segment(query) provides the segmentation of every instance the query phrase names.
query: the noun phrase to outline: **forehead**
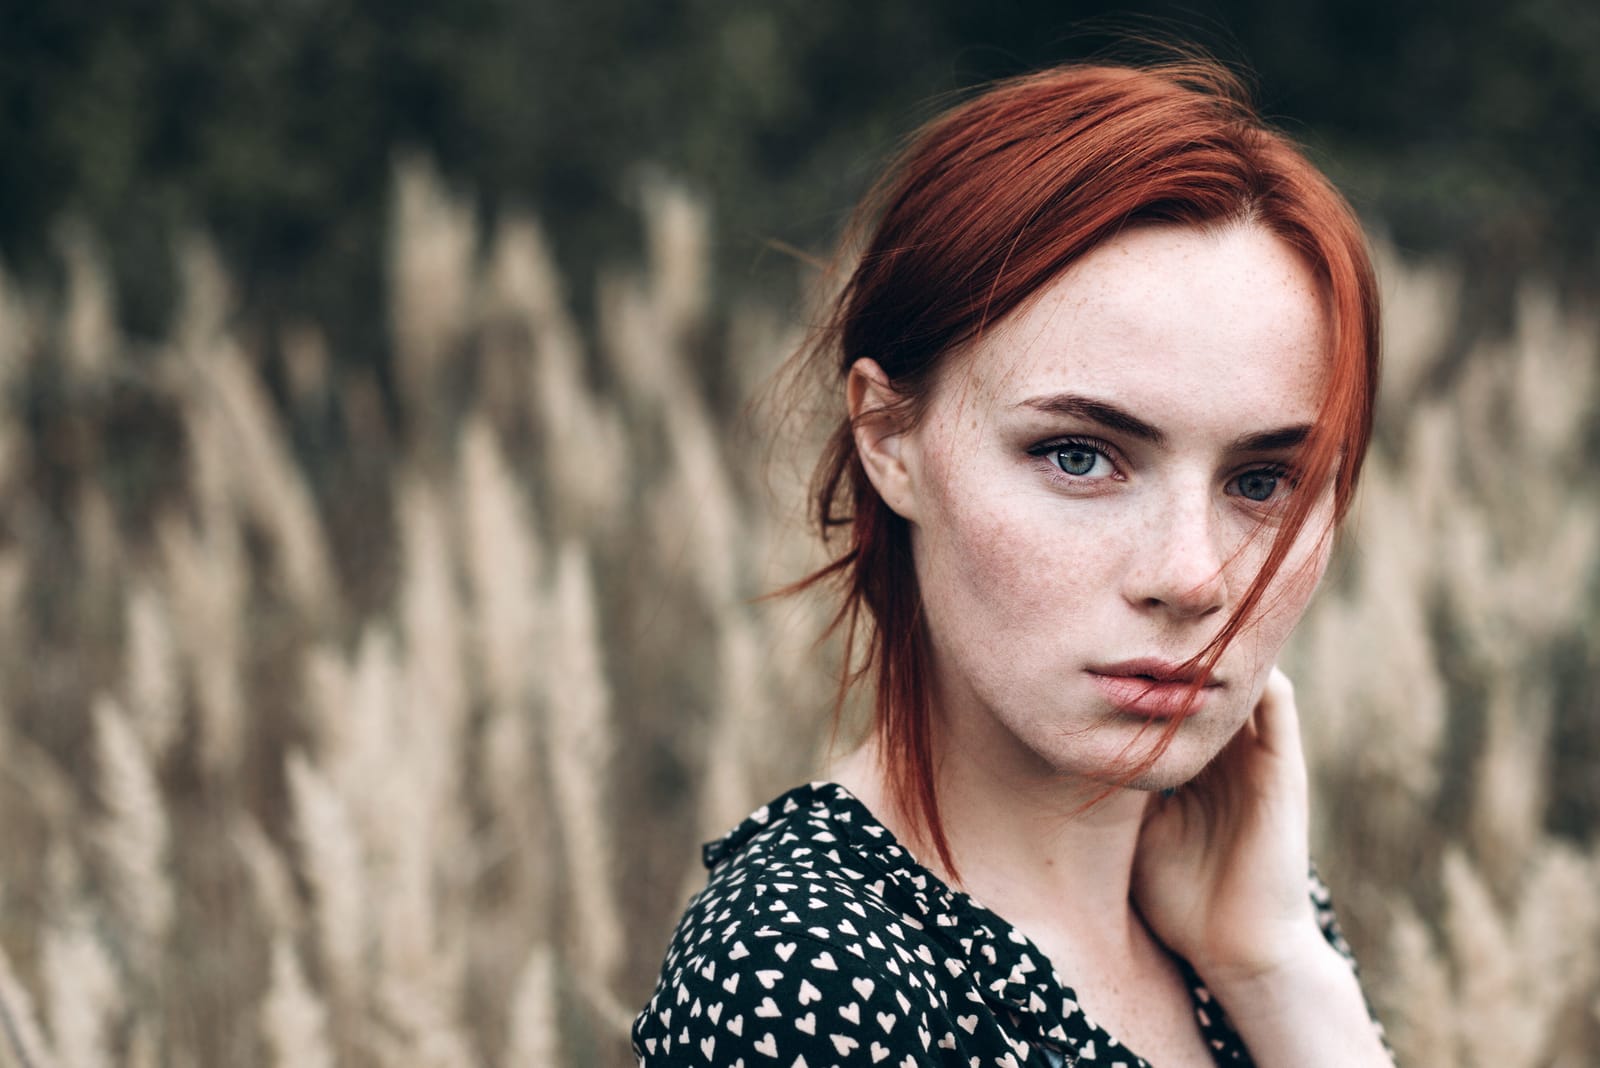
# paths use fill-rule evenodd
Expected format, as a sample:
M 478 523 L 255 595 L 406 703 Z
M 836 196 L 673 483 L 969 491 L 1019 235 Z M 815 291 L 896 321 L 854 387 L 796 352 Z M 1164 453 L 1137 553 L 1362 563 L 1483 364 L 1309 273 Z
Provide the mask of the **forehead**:
M 1263 423 L 1312 422 L 1321 399 L 1328 359 L 1328 333 L 1323 292 L 1305 259 L 1280 239 L 1257 226 L 1237 225 L 1213 231 L 1177 226 L 1141 227 L 1097 247 L 989 332 L 951 370 L 957 392 L 984 406 L 1011 406 L 1036 396 L 1068 392 L 1114 401 L 1158 423 L 1191 421 L 1235 431 Z

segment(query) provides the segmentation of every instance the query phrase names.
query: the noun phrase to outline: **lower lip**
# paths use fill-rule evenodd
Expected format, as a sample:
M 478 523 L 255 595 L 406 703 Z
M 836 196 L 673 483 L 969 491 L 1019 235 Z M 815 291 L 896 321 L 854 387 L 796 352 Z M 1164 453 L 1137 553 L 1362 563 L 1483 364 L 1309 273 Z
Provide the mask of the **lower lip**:
M 1173 681 L 1162 682 L 1139 676 L 1102 675 L 1090 672 L 1090 677 L 1103 694 L 1119 711 L 1144 717 L 1166 719 L 1195 714 L 1201 711 L 1217 686 L 1213 683 L 1195 693 L 1190 683 Z

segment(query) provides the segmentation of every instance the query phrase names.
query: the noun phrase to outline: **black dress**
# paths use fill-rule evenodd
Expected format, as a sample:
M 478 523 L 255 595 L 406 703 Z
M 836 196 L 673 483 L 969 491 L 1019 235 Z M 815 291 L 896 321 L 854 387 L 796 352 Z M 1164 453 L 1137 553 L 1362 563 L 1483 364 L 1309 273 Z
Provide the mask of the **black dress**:
M 918 863 L 849 791 L 835 783 L 815 783 L 788 791 L 703 850 L 709 885 L 692 900 L 668 950 L 655 993 L 633 1025 L 633 1048 L 643 1068 L 692 1065 L 752 1068 L 821 1068 L 862 1065 L 896 1068 L 1020 1068 L 1024 1066 L 1133 1068 L 1147 1063 L 1092 1021 L 1042 952 L 1004 919 L 946 884 Z M 1197 975 L 1181 961 L 1197 1020 L 1218 1064 L 1249 1065 L 1249 1053 Z M 1347 959 L 1351 957 L 1333 916 L 1326 890 L 1313 874 L 1311 890 L 1322 932 Z

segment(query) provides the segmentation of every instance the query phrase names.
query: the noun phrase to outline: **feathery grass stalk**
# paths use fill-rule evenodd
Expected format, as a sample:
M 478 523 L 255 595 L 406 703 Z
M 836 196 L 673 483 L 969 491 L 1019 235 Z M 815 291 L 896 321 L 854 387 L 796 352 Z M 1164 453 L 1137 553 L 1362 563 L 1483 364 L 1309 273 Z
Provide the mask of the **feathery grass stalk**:
M 325 538 L 312 496 L 288 451 L 271 404 L 257 378 L 247 368 L 243 353 L 230 340 L 222 339 L 187 364 L 201 393 L 190 408 L 198 420 L 191 430 L 199 448 L 213 448 L 229 468 L 222 477 L 246 515 L 272 538 L 276 571 L 290 600 L 310 619 L 319 619 L 335 586 Z
M 232 833 L 232 841 L 248 873 L 265 931 L 274 938 L 297 930 L 300 922 L 300 911 L 294 885 L 286 863 L 277 848 L 248 813 L 239 813 L 235 817 Z
M 146 750 L 116 702 L 108 696 L 101 696 L 94 709 L 101 798 L 105 812 L 98 843 L 121 932 L 127 940 L 135 974 L 149 980 L 157 977 L 174 909 L 168 866 L 169 831 L 164 803 Z
M 1403 904 L 1396 907 L 1392 920 L 1387 958 L 1376 974 L 1387 977 L 1376 989 L 1378 1010 L 1388 1025 L 1388 1034 L 1400 1064 L 1455 1064 L 1459 1055 L 1459 1014 L 1447 962 L 1413 907 Z
M 404 648 L 402 671 L 404 728 L 424 766 L 416 769 L 426 776 L 423 792 L 442 815 L 459 809 L 460 766 L 467 724 L 467 685 L 464 673 L 462 610 L 457 596 L 451 551 L 447 539 L 446 516 L 432 488 L 415 480 L 404 483 L 399 498 L 402 570 L 399 611 Z M 445 844 L 434 840 L 428 847 L 437 848 Z M 447 827 L 450 821 L 440 819 L 437 825 Z
M 61 229 L 58 240 L 67 270 L 67 296 L 64 320 L 64 345 L 69 369 L 80 381 L 94 381 L 110 370 L 118 344 L 114 295 L 103 257 L 92 235 L 82 223 L 71 223 Z
M 761 633 L 747 615 L 729 612 L 722 621 L 718 649 L 718 675 L 720 684 L 716 712 L 710 731 L 711 749 L 706 755 L 701 788 L 698 833 L 707 839 L 725 832 L 733 821 L 760 802 L 751 780 L 750 730 L 765 720 L 767 699 L 761 676 Z M 696 865 L 691 868 L 691 882 L 703 882 L 703 874 Z
M 710 297 L 709 274 L 708 207 L 681 185 L 656 175 L 643 183 L 643 200 L 652 305 L 656 316 L 673 339 L 681 339 L 699 324 L 706 313 Z
M 560 675 L 549 678 L 546 696 L 546 734 L 549 740 L 548 769 L 556 812 L 561 826 L 569 906 L 574 914 L 572 962 L 593 995 L 608 995 L 622 957 L 622 930 L 615 904 L 612 824 L 606 802 L 614 741 L 610 691 L 601 654 L 599 625 L 588 555 L 580 545 L 563 544 L 556 561 L 552 615 L 555 629 L 551 652 L 553 662 L 563 666 Z
M 274 1068 L 332 1068 L 334 1060 L 327 1034 L 327 1010 L 307 982 L 292 944 L 281 934 L 274 939 L 271 958 L 271 984 L 261 1011 L 261 1032 L 268 1051 L 268 1064 Z
M 55 1057 L 60 1068 L 111 1068 L 114 1062 L 110 1046 L 112 1022 L 121 1009 L 114 967 L 91 929 L 89 917 L 79 911 L 67 917 L 66 922 L 45 932 L 42 959 L 43 982 L 48 995 L 48 1015 Z
M 450 999 L 441 995 L 441 991 L 422 985 L 381 977 L 379 981 L 381 1008 L 389 1033 L 382 1058 L 384 1063 L 415 1065 L 419 1068 L 476 1068 L 466 1039 L 454 1022 Z
M 389 283 L 396 361 L 408 409 L 420 417 L 433 412 L 432 389 L 441 365 L 464 330 L 474 276 L 473 259 L 477 239 L 469 208 L 448 193 L 431 162 L 411 156 L 398 164 L 391 196 L 393 225 L 390 230 Z
M 397 737 L 401 727 L 401 700 L 400 653 L 392 631 L 384 624 L 372 623 L 362 633 L 354 664 L 350 665 L 344 706 L 321 710 L 332 718 L 320 728 L 327 741 L 319 763 L 343 808 L 348 811 L 356 834 L 367 846 L 383 833 L 386 820 L 384 786 L 396 769 L 394 763 L 398 748 Z
M 124 675 L 130 718 L 153 763 L 158 765 L 165 758 L 181 727 L 181 688 L 179 684 L 174 637 L 160 595 L 147 585 L 137 585 L 126 597 Z
M 34 1068 L 37 1062 L 35 1058 L 30 1055 L 21 1035 L 21 1031 L 7 1002 L 6 991 L 0 989 L 0 1033 L 6 1040 L 8 1051 L 22 1068 Z
M 558 529 L 570 531 L 607 529 L 625 508 L 629 482 L 624 443 L 626 431 L 613 405 L 590 388 L 585 370 L 585 341 L 565 306 L 565 297 L 541 229 L 531 220 L 515 217 L 502 224 L 493 239 L 486 282 L 487 342 L 500 358 L 526 366 L 527 407 L 538 431 L 541 481 L 549 488 L 548 499 Z
M 1463 853 L 1453 850 L 1445 857 L 1444 880 L 1447 901 L 1446 926 L 1452 956 L 1456 965 L 1456 986 L 1463 1038 L 1462 1046 L 1469 1063 L 1484 1068 L 1531 1068 L 1538 1053 L 1537 1015 L 1530 1014 L 1518 984 L 1517 952 L 1506 923 L 1493 901 L 1486 884 Z
M 515 481 L 493 432 L 485 423 L 472 422 L 462 434 L 459 476 L 462 548 L 472 596 L 473 638 L 482 685 L 493 708 L 501 710 L 523 709 L 531 696 L 538 658 L 531 654 L 541 640 L 537 607 L 537 582 L 542 566 L 540 542 L 522 491 Z
M 743 516 L 713 433 L 714 424 L 700 397 L 685 390 L 664 397 L 664 423 L 674 462 L 670 478 L 660 483 L 651 504 L 653 522 L 662 545 L 668 549 L 667 565 L 679 553 L 686 557 L 708 606 L 717 611 L 736 601 L 741 582 Z
M 445 514 L 433 486 L 412 478 L 401 486 L 398 521 L 403 557 L 399 612 L 409 662 L 415 665 L 410 681 L 416 686 L 423 709 L 438 716 L 439 727 L 454 743 L 466 698 L 466 682 L 463 677 L 460 620 Z
M 0 948 L 0 1034 L 6 1039 L 4 1047 L 20 1068 L 54 1068 L 55 1061 L 40 1029 L 31 998 L 25 988 L 18 982 L 3 948 Z
M 507 1065 L 537 1065 L 554 1067 L 562 1063 L 559 1022 L 556 1003 L 556 966 L 553 953 L 546 945 L 534 945 L 516 983 L 512 1001 L 510 1034 L 504 1061 Z
M 361 845 L 346 804 L 315 766 L 300 752 L 288 756 L 287 769 L 303 872 L 312 890 L 315 932 L 337 1019 L 353 1011 L 364 976 L 363 964 L 368 940 L 367 907 L 369 891 Z
M 194 687 L 199 719 L 199 747 L 202 769 L 216 778 L 234 772 L 243 752 L 246 710 L 240 671 L 241 646 L 240 625 L 245 612 L 245 567 L 238 533 L 225 518 L 215 518 L 197 533 L 184 520 L 168 519 L 158 531 L 165 580 L 187 673 Z

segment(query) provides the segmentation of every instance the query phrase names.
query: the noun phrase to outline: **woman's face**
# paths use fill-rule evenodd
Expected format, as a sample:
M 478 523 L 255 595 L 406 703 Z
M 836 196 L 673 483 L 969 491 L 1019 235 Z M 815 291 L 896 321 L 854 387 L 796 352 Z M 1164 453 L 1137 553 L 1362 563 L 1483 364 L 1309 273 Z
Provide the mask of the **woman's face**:
M 947 365 L 914 428 L 858 437 L 870 474 L 889 505 L 911 522 L 913 552 L 934 654 L 937 709 L 954 745 L 1010 774 L 1115 777 L 1148 752 L 1181 705 L 1182 680 L 1160 683 L 1218 633 L 1257 574 L 1290 493 L 1317 493 L 1322 499 L 1248 626 L 1232 641 L 1166 753 L 1134 785 L 1151 789 L 1178 784 L 1195 775 L 1246 720 L 1286 637 L 1302 613 L 1326 563 L 1332 486 L 1294 486 L 1291 472 L 1324 390 L 1327 338 L 1323 300 L 1309 266 L 1283 241 L 1252 225 L 1209 232 L 1174 225 L 1137 228 L 1096 249 Z M 851 386 L 856 403 L 884 399 L 866 364 Z

